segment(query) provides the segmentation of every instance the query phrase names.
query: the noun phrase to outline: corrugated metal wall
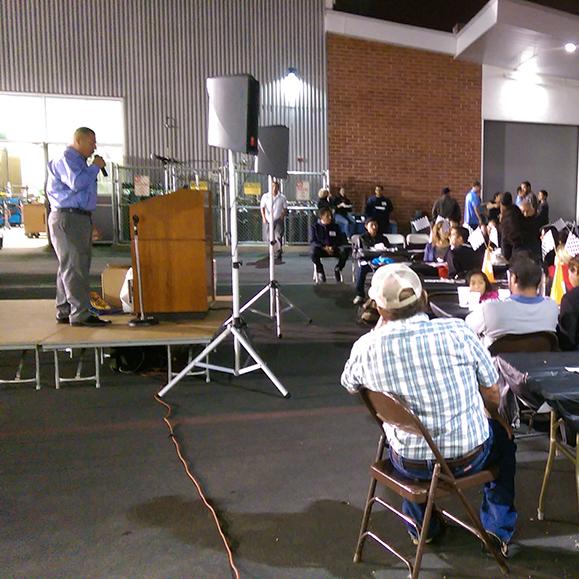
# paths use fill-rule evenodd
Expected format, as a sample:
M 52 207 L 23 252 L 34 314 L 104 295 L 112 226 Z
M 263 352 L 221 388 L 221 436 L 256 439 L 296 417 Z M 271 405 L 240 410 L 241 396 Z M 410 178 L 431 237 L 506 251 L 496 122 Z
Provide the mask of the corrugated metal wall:
M 98 0 L 0 0 L 0 91 L 83 96 L 122 97 L 125 101 L 127 162 L 132 163 L 148 159 L 153 152 L 170 152 L 177 159 L 223 159 L 223 152 L 206 146 L 207 106 L 205 79 L 210 76 L 250 73 L 261 82 L 260 125 L 285 124 L 290 127 L 290 170 L 319 171 L 327 168 L 326 109 L 326 64 L 323 16 L 324 0 Z M 279 82 L 290 67 L 295 67 L 304 84 L 301 97 L 295 107 L 286 106 Z M 167 118 L 175 120 L 176 130 L 166 129 Z

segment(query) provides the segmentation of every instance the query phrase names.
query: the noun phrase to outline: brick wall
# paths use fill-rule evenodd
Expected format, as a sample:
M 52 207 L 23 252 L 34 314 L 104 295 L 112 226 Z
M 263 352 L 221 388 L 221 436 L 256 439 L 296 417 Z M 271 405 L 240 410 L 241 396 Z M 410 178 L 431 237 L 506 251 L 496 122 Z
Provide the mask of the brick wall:
M 328 102 L 329 166 L 332 189 L 344 186 L 359 211 L 377 183 L 382 185 L 396 207 L 393 216 L 403 231 L 409 230 L 409 220 L 416 210 L 430 210 L 442 187 L 449 186 L 461 205 L 472 180 L 480 178 L 481 150 L 481 97 L 482 71 L 479 65 L 455 61 L 449 56 L 328 34 Z

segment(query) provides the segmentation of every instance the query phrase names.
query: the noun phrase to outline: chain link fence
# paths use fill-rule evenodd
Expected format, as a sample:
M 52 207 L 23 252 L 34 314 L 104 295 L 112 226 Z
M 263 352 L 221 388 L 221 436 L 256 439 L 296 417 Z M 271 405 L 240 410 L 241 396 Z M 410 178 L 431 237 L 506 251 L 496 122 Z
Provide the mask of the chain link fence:
M 152 197 L 165 194 L 183 187 L 197 188 L 208 191 L 211 196 L 212 205 L 214 237 L 216 241 L 222 240 L 222 227 L 220 211 L 221 203 L 221 174 L 217 163 L 203 161 L 190 165 L 183 163 L 162 166 L 156 165 L 147 165 L 129 166 L 113 165 L 113 223 L 115 235 L 114 243 L 130 243 L 130 231 L 129 208 L 133 204 Z
M 213 235 L 214 243 L 228 243 L 229 221 L 227 179 L 228 174 L 227 167 L 221 167 L 211 162 L 197 162 L 195 166 L 186 164 L 124 166 L 113 165 L 113 209 L 114 243 L 130 243 L 129 207 L 134 203 L 184 187 L 198 188 L 209 192 L 212 204 Z M 310 226 L 316 218 L 318 189 L 329 186 L 328 172 L 310 173 L 288 172 L 288 179 L 281 181 L 281 189 L 288 200 L 288 214 L 286 218 L 286 243 L 291 244 L 307 244 Z M 243 244 L 261 244 L 264 240 L 261 214 L 259 206 L 261 195 L 268 191 L 268 177 L 239 166 L 236 170 L 238 201 L 238 230 L 239 242 Z

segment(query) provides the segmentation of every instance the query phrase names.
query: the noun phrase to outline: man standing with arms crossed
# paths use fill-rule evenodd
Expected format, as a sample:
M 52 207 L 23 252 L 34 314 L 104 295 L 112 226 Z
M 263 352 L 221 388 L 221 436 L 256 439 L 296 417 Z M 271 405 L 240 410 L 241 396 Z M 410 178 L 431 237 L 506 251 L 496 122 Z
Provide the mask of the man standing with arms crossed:
M 266 193 L 261 197 L 260 204 L 260 208 L 263 224 L 263 239 L 271 242 L 270 238 L 269 225 L 271 219 L 272 197 L 273 194 L 273 224 L 276 259 L 280 260 L 282 256 L 283 238 L 285 232 L 284 221 L 287 211 L 287 198 L 280 191 L 280 186 L 278 181 L 272 181 L 272 191 Z
M 68 147 L 60 157 L 48 163 L 47 194 L 51 209 L 48 221 L 51 239 L 59 264 L 56 283 L 56 323 L 78 326 L 98 327 L 111 323 L 90 314 L 89 278 L 92 244 L 92 213 L 96 209 L 98 173 L 105 167 L 105 160 L 96 154 L 91 165 L 87 165 L 87 159 L 92 156 L 96 148 L 96 137 L 94 131 L 86 127 L 81 127 L 75 131 L 72 145 Z

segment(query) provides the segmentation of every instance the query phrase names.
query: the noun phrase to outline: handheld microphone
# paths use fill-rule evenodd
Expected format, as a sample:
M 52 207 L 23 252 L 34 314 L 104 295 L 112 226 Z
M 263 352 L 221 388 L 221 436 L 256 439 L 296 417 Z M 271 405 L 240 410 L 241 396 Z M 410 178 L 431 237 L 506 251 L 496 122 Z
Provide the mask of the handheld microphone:
M 104 177 L 108 177 L 108 173 L 105 168 L 106 167 L 102 167 L 101 170 L 101 172 Z

